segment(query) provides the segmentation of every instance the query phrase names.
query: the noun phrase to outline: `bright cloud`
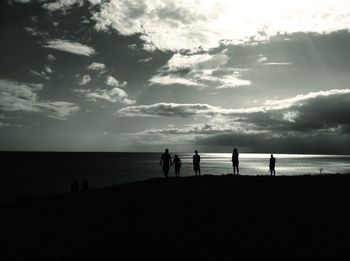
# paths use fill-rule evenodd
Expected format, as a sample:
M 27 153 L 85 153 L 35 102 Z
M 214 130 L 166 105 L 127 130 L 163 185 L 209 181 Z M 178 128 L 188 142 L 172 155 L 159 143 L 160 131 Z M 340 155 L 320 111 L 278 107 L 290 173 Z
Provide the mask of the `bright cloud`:
M 86 96 L 87 97 L 95 102 L 98 98 L 99 99 L 105 100 L 111 102 L 117 102 L 130 105 L 130 104 L 134 104 L 136 101 L 128 98 L 128 94 L 123 90 L 119 88 L 116 87 L 110 90 L 100 89 L 94 92 L 87 93 Z
M 108 76 L 106 79 L 105 84 L 106 84 L 113 87 L 125 87 L 127 84 L 127 82 L 125 81 L 121 83 L 116 79 L 112 76 Z
M 40 1 L 44 2 L 43 6 L 50 11 L 54 11 L 63 10 L 71 7 L 76 4 L 81 7 L 84 3 L 84 1 L 82 0 L 61 0 L 51 1 L 47 3 L 46 3 L 47 1 L 42 0 Z M 89 0 L 88 2 L 92 4 L 92 5 L 96 5 L 101 3 L 101 0 Z
M 101 72 L 105 70 L 106 69 L 106 65 L 102 63 L 94 62 L 92 63 L 86 68 L 93 71 Z
M 66 40 L 57 39 L 55 40 L 50 40 L 44 47 L 53 49 L 79 55 L 87 56 L 91 56 L 96 54 L 95 50 L 91 47 L 79 43 Z
M 154 76 L 148 81 L 152 84 L 150 85 L 173 85 L 175 84 L 189 86 L 195 86 L 199 87 L 202 86 L 201 84 L 193 80 L 178 76 L 174 75 L 164 75 L 158 74 Z
M 118 102 L 124 104 L 131 105 L 135 103 L 136 101 L 129 98 L 127 93 L 123 90 L 117 87 L 114 88 L 110 90 L 104 89 L 98 89 L 94 91 L 87 89 L 78 89 L 74 90 L 74 92 L 82 94 L 88 99 L 95 102 L 98 100 L 103 100 L 111 102 Z
M 195 86 L 203 88 L 208 86 L 212 86 L 218 89 L 229 88 L 235 88 L 241 86 L 246 86 L 251 85 L 251 81 L 242 79 L 240 78 L 242 70 L 237 70 L 233 68 L 226 69 L 225 66 L 229 60 L 229 58 L 226 54 L 226 49 L 220 53 L 211 55 L 207 53 L 190 55 L 184 55 L 176 52 L 169 60 L 167 64 L 160 69 L 158 74 L 154 75 L 149 81 L 152 85 L 170 85 L 177 84 L 189 86 Z
M 216 47 L 224 40 L 229 43 L 245 43 L 253 41 L 264 41 L 279 33 L 310 32 L 325 33 L 350 28 L 350 17 L 348 13 L 350 2 L 346 0 L 310 0 L 306 2 L 302 0 L 289 1 L 269 0 L 264 1 L 250 0 L 221 1 L 217 0 L 212 1 L 202 0 L 110 0 L 102 3 L 100 11 L 95 12 L 96 30 L 108 30 L 113 29 L 124 35 L 140 34 L 146 45 L 150 45 L 162 50 L 174 50 L 189 49 L 193 50 L 199 48 L 208 49 Z
M 80 79 L 78 84 L 80 85 L 84 85 L 88 84 L 91 80 L 91 76 L 88 74 L 85 75 Z

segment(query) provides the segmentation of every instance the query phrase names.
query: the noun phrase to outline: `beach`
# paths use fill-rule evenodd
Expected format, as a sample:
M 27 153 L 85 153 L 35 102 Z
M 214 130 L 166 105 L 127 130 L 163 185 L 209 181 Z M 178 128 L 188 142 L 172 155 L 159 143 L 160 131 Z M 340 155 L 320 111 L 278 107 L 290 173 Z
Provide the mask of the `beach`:
M 173 178 L 155 178 L 137 182 L 93 189 L 86 193 L 67 193 L 37 197 L 29 197 L 13 203 L 2 205 L 1 240 L 2 249 L 0 260 L 124 260 L 147 259 L 180 260 L 304 260 L 348 260 L 350 253 L 349 249 L 350 215 L 348 211 L 350 175 L 331 175 L 279 177 L 260 176 L 204 175 L 200 176 Z

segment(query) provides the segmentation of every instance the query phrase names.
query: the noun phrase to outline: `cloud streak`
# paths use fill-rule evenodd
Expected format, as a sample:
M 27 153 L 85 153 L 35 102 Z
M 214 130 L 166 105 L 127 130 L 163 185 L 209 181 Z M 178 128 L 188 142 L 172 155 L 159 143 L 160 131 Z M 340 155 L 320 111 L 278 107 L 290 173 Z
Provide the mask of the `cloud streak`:
M 257 131 L 293 131 L 306 132 L 314 130 L 322 130 L 333 131 L 336 129 L 343 132 L 348 130 L 350 125 L 350 121 L 346 115 L 350 108 L 350 89 L 335 89 L 327 91 L 313 92 L 303 95 L 299 95 L 287 99 L 266 101 L 266 106 L 237 109 L 224 108 L 207 104 L 190 104 L 160 103 L 149 105 L 132 106 L 118 110 L 116 114 L 123 117 L 176 117 L 189 118 L 199 116 L 204 116 L 213 119 L 220 117 L 225 124 L 235 122 L 244 129 L 249 129 Z
M 73 103 L 62 101 L 41 101 L 36 93 L 42 89 L 43 85 L 39 84 L 32 84 L 16 82 L 8 80 L 0 79 L 0 108 L 4 111 L 20 111 L 35 112 L 42 113 L 50 117 L 58 118 L 59 119 L 63 119 L 78 111 L 79 111 L 79 107 Z
M 92 56 L 96 54 L 95 50 L 91 47 L 79 43 L 66 40 L 58 39 L 54 39 L 56 40 L 52 40 L 48 41 L 46 45 L 43 46 L 46 48 L 55 49 L 55 50 L 72 53 L 73 54 L 87 56 Z

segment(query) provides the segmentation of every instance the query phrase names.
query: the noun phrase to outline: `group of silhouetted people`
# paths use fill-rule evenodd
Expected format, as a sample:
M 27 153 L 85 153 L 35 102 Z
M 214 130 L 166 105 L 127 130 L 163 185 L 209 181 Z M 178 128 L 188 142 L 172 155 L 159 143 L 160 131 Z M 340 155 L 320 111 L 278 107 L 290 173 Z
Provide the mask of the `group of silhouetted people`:
M 77 180 L 75 178 L 71 184 L 71 192 L 76 193 L 80 191 L 79 184 Z M 87 179 L 84 179 L 81 184 L 81 192 L 88 192 L 89 188 L 89 184 Z
M 162 167 L 162 171 L 167 179 L 167 176 L 168 178 L 170 167 L 174 165 L 175 165 L 175 176 L 178 177 L 180 176 L 181 161 L 178 155 L 175 155 L 173 161 L 168 149 L 166 149 L 164 153 L 163 153 L 161 157 L 160 164 Z M 239 154 L 237 148 L 234 148 L 232 153 L 232 157 L 233 175 L 239 175 Z M 200 167 L 200 155 L 199 155 L 197 150 L 196 149 L 195 153 L 192 158 L 193 160 L 193 169 L 195 173 L 195 175 L 199 175 L 201 174 Z M 273 154 L 271 154 L 269 166 L 269 171 L 270 169 L 271 176 L 275 176 L 275 170 L 276 158 L 273 157 Z
M 180 170 L 182 162 L 178 155 L 175 155 L 173 160 L 170 154 L 168 149 L 166 149 L 164 153 L 163 153 L 161 157 L 160 164 L 162 167 L 162 173 L 163 171 L 165 177 L 167 178 L 169 174 L 170 167 L 174 165 L 175 167 L 175 176 L 178 177 L 180 176 Z M 196 150 L 194 155 L 193 156 L 193 168 L 196 176 L 201 174 L 200 169 L 200 155 L 199 155 L 197 150 Z

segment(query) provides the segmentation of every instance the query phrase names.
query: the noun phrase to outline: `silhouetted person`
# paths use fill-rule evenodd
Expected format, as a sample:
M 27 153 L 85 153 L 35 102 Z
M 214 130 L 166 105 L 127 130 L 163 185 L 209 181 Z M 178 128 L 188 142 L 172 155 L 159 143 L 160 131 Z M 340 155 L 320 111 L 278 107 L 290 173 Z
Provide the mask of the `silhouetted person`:
M 172 159 L 168 149 L 167 150 L 166 148 L 165 153 L 162 154 L 160 162 L 160 165 L 162 165 L 162 171 L 163 171 L 166 178 L 168 177 L 168 175 L 171 163 L 172 163 Z
M 276 160 L 273 156 L 273 154 L 271 154 L 269 166 L 270 171 L 271 175 L 271 176 L 275 176 L 275 166 Z
M 232 161 L 231 159 L 233 167 L 233 172 L 234 176 L 236 173 L 236 169 L 237 171 L 237 175 L 239 175 L 239 154 L 237 150 L 237 148 L 234 148 L 232 155 Z
M 195 155 L 193 155 L 193 165 L 195 173 L 195 175 L 199 175 L 201 174 L 200 169 L 200 154 L 199 156 L 197 149 L 195 152 Z
M 75 193 L 79 192 L 79 184 L 75 178 L 71 184 L 71 192 Z
M 180 170 L 182 162 L 181 161 L 179 157 L 177 156 L 179 155 L 175 155 L 173 161 L 172 166 L 174 163 L 175 167 L 175 176 L 178 177 L 179 177 L 180 173 Z
M 86 179 L 84 179 L 82 183 L 82 192 L 88 192 L 89 191 L 89 187 L 88 180 Z

